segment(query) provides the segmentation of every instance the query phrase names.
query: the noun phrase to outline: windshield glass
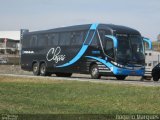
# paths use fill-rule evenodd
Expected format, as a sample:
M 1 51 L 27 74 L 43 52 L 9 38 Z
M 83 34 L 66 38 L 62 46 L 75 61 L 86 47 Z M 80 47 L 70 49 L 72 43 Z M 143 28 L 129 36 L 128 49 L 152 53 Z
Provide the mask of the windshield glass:
M 140 65 L 144 64 L 145 59 L 144 52 L 143 42 L 141 38 L 141 36 L 135 35 L 123 36 L 125 35 L 121 36 L 123 35 L 117 35 L 118 44 L 117 51 L 116 59 L 118 63 L 125 65 L 126 64 L 140 64 Z

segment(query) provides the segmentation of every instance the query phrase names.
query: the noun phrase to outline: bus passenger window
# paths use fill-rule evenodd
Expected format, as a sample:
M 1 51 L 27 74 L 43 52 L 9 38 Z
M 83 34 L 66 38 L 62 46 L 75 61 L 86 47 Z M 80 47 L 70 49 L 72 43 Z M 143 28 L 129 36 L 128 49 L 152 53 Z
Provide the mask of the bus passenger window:
M 22 48 L 26 48 L 30 47 L 30 41 L 31 37 L 29 36 L 24 36 L 22 40 Z
M 30 47 L 34 47 L 37 46 L 37 36 L 35 35 L 33 35 L 30 40 Z
M 47 39 L 48 39 L 46 35 L 39 35 L 38 38 L 38 45 L 39 47 L 43 47 L 47 46 Z
M 70 40 L 71 36 L 69 32 L 67 33 L 60 33 L 59 45 L 66 46 L 70 45 Z
M 51 34 L 52 35 L 48 35 L 48 46 L 49 46 L 53 45 L 53 41 L 55 36 Z
M 97 32 L 92 40 L 91 46 L 98 46 L 98 37 Z
M 55 33 L 51 34 L 49 34 L 48 37 L 48 46 L 57 46 L 58 44 L 59 39 L 59 35 Z
M 71 36 L 71 45 L 82 45 L 84 40 L 83 38 L 83 34 L 85 33 L 82 32 L 73 32 Z

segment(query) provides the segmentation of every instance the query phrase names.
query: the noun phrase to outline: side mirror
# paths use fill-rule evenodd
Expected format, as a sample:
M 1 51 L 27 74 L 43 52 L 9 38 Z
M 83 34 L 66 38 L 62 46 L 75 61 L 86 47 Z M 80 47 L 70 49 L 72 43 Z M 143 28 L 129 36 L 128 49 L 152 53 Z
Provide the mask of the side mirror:
M 147 46 L 148 44 L 148 49 L 152 49 L 152 43 L 150 39 L 148 38 L 144 38 L 143 36 L 144 46 L 146 42 Z
M 105 37 L 107 37 L 113 40 L 114 48 L 117 48 L 118 44 L 117 38 L 115 36 L 109 35 L 105 35 Z

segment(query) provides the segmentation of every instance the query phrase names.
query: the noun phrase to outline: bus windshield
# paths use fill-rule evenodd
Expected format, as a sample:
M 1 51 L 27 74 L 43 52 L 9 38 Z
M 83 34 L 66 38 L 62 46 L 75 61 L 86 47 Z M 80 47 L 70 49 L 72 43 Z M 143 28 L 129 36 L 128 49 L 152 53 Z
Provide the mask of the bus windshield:
M 135 35 L 123 36 L 125 35 L 117 35 L 118 45 L 116 55 L 116 59 L 117 63 L 125 65 L 128 64 L 134 64 L 143 65 L 145 60 L 144 51 L 143 42 L 141 36 Z

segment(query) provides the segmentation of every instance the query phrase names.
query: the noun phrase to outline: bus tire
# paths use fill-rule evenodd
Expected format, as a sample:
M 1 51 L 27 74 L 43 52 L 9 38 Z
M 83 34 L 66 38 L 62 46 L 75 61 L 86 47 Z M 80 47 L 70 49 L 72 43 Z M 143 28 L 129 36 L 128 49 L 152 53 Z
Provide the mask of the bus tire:
M 33 63 L 32 68 L 33 74 L 36 76 L 40 75 L 39 65 L 36 61 L 36 63 Z
M 56 76 L 59 77 L 71 77 L 72 75 L 72 73 L 56 73 Z
M 91 78 L 94 79 L 100 79 L 101 78 L 98 68 L 97 64 L 95 64 L 91 66 L 90 70 Z
M 126 76 L 122 75 L 118 75 L 116 76 L 117 80 L 125 80 Z
M 46 64 L 44 63 L 43 62 L 40 66 L 40 75 L 43 76 L 47 76 Z

